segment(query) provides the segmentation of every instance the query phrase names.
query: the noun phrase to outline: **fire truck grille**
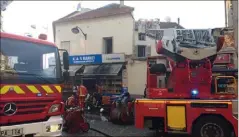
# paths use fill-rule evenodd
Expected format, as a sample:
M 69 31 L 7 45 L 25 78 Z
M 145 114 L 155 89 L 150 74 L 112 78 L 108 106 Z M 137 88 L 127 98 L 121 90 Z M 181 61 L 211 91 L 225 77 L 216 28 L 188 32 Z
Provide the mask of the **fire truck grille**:
M 32 101 L 16 101 L 12 103 L 15 103 L 17 107 L 17 112 L 13 115 L 20 115 L 35 114 L 39 114 L 44 112 L 47 108 L 46 108 L 48 104 L 54 101 L 55 100 L 36 100 Z M 8 103 L 10 102 L 0 102 L 0 116 L 5 116 L 4 111 L 4 106 Z

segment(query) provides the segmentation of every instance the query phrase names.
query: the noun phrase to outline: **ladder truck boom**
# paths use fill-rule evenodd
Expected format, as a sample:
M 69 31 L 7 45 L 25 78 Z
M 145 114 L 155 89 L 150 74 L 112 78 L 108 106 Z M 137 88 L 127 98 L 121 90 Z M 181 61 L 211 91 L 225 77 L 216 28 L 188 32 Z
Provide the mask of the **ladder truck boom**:
M 156 133 L 162 132 L 162 136 L 165 133 L 186 133 L 193 136 L 202 137 L 208 136 L 213 137 L 219 136 L 224 137 L 238 136 L 238 103 L 237 84 L 236 77 L 230 74 L 224 69 L 218 77 L 218 75 L 214 76 L 213 68 L 218 57 L 219 53 L 225 44 L 224 36 L 221 34 L 216 35 L 215 33 L 220 32 L 215 29 L 165 29 L 163 32 L 162 39 L 158 42 L 156 47 L 157 53 L 162 55 L 147 58 L 147 77 L 146 98 L 135 99 L 135 127 L 140 128 L 148 128 L 156 131 Z M 219 60 L 216 64 L 222 64 L 223 61 Z
M 182 61 L 186 59 L 193 60 L 202 60 L 200 59 L 215 57 L 217 53 L 217 48 L 218 50 L 217 44 L 212 34 L 213 30 L 211 29 L 177 29 L 171 28 L 173 29 L 166 29 L 163 31 L 163 35 L 162 40 L 158 41 L 156 50 L 158 54 L 162 54 L 168 57 L 176 62 L 178 62 Z

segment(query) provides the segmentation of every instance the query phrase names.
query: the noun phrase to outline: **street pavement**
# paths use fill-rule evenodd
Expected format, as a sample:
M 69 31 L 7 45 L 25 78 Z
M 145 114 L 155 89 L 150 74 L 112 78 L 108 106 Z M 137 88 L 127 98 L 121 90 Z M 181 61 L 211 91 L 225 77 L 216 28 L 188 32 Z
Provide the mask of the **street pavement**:
M 156 135 L 154 131 L 151 131 L 147 129 L 137 129 L 133 126 L 135 125 L 116 125 L 110 122 L 108 122 L 107 118 L 98 115 L 88 114 L 86 116 L 88 121 L 90 124 L 91 128 L 92 128 L 114 137 L 119 136 L 129 136 L 134 137 L 139 136 L 156 137 Z M 88 133 L 80 133 L 72 135 L 66 134 L 68 133 L 63 133 L 63 136 L 106 136 L 98 132 L 91 130 L 90 129 Z M 190 136 L 180 135 L 169 135 L 166 137 L 188 137 Z

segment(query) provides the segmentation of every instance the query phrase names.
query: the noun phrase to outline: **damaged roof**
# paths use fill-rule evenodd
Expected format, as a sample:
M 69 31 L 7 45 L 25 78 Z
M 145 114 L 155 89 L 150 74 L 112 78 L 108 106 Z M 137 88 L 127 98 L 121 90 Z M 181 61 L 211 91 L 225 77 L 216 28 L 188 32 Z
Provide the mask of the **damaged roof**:
M 134 11 L 134 9 L 133 7 L 125 6 L 125 5 L 121 7 L 120 4 L 113 3 L 96 9 L 81 13 L 80 11 L 75 11 L 62 18 L 61 18 L 56 21 L 53 22 L 55 23 L 62 22 L 66 22 L 76 20 L 91 19 L 95 18 L 106 17 L 116 15 L 128 13 L 130 13 Z

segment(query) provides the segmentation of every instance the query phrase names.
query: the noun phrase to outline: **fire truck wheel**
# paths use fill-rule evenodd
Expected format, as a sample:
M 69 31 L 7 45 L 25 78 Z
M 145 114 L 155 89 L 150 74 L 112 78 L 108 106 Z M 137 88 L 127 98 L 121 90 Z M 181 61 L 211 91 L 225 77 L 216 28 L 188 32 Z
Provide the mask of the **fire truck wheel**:
M 208 116 L 206 117 L 200 118 L 193 128 L 192 134 L 194 135 L 192 136 L 203 137 L 230 137 L 231 135 L 230 127 L 229 129 L 228 126 L 229 126 L 227 122 L 221 118 L 214 116 Z

